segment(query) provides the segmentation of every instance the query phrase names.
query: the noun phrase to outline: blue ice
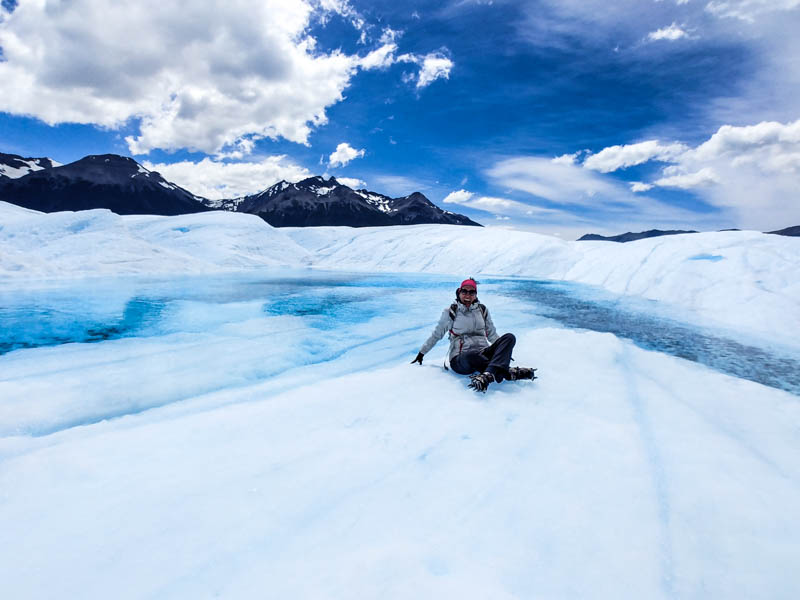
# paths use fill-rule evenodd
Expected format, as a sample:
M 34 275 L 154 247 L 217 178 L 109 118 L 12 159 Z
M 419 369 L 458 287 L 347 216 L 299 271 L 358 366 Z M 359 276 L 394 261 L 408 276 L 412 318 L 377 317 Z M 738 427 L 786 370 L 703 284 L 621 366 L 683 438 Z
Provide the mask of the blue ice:
M 266 319 L 290 317 L 299 324 L 291 333 L 284 332 L 265 341 L 284 359 L 270 359 L 283 370 L 286 360 L 297 366 L 322 363 L 358 353 L 362 364 L 374 364 L 413 355 L 432 329 L 442 309 L 452 301 L 453 283 L 449 278 L 425 275 L 374 275 L 289 271 L 265 277 L 235 276 L 164 278 L 119 278 L 75 282 L 38 289 L 5 290 L 0 295 L 0 354 L 22 349 L 71 344 L 102 343 L 120 339 L 202 334 L 239 335 Z M 800 358 L 795 354 L 665 316 L 657 303 L 630 300 L 576 284 L 497 278 L 484 281 L 480 287 L 500 332 L 554 324 L 565 327 L 607 332 L 633 341 L 641 347 L 691 360 L 733 375 L 800 394 Z M 269 376 L 271 369 L 258 369 L 259 376 Z

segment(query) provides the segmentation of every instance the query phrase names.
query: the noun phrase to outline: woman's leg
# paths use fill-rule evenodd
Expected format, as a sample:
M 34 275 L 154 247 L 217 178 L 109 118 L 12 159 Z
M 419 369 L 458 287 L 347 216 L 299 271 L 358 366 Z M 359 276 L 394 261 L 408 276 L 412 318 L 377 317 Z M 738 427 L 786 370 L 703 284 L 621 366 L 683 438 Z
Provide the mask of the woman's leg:
M 480 352 L 463 352 L 451 359 L 450 364 L 451 369 L 458 374 L 469 375 L 475 372 L 484 372 L 489 364 L 489 359 Z
M 506 333 L 498 338 L 495 342 L 479 353 L 487 360 L 487 365 L 483 370 L 492 374 L 497 382 L 501 382 L 504 379 L 509 379 L 509 367 L 516 340 L 514 335 L 510 333 Z

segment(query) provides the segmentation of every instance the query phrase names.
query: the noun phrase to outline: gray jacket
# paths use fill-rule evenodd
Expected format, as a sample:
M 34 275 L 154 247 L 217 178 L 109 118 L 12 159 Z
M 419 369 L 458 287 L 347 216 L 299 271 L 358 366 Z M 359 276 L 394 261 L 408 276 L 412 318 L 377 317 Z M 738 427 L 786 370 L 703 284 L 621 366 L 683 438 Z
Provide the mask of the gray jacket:
M 448 356 L 450 360 L 461 352 L 474 351 L 480 351 L 498 338 L 496 330 L 488 310 L 486 309 L 485 320 L 476 300 L 468 307 L 458 301 L 455 319 L 450 318 L 450 307 L 445 308 L 434 330 L 420 350 L 421 354 L 427 354 L 448 331 L 450 344 Z

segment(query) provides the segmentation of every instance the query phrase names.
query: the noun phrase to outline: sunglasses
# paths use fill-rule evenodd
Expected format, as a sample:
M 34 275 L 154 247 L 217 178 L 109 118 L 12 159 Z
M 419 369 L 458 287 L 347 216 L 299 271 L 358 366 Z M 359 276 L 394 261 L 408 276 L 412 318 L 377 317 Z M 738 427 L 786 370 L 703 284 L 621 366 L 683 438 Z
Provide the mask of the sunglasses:
M 476 295 L 478 291 L 474 290 L 465 289 L 461 289 L 458 291 L 462 294 L 467 295 Z

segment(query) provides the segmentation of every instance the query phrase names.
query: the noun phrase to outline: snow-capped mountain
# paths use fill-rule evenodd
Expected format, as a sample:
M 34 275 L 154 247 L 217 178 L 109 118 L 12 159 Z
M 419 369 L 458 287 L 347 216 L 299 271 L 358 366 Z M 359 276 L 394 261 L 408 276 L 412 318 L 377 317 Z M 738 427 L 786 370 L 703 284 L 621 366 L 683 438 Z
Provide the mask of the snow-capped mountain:
M 147 170 L 131 158 L 111 154 L 101 155 L 91 155 L 63 166 L 43 167 L 41 163 L 32 163 L 41 167 L 13 179 L 7 177 L 0 180 L 0 199 L 27 208 L 45 212 L 70 211 L 104 208 L 121 215 L 130 214 L 174 215 L 200 212 L 212 210 L 205 204 L 205 200 L 166 180 L 157 172 Z M 24 159 L 28 161 L 43 159 Z M 18 172 L 23 167 L 16 167 Z
M 24 157 L 13 154 L 0 153 L 0 180 L 9 179 L 16 179 L 33 172 L 60 166 L 61 164 L 49 158 L 38 158 Z
M 257 194 L 234 200 L 219 201 L 216 205 L 224 208 L 258 215 L 273 226 L 332 226 L 341 225 L 354 227 L 411 224 L 449 224 L 481 226 L 465 216 L 442 210 L 429 201 L 423 194 L 417 192 L 405 197 L 393 198 L 364 189 L 354 190 L 331 177 L 327 180 L 320 176 L 315 176 L 296 183 L 282 181 Z

